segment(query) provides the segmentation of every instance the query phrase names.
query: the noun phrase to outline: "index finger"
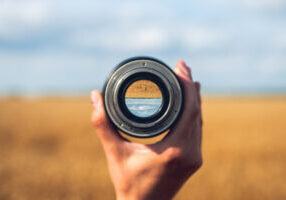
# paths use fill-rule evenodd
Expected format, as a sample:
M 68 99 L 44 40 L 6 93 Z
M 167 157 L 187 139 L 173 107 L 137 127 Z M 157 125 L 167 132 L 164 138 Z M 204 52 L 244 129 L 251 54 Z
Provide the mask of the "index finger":
M 106 152 L 111 152 L 114 154 L 120 153 L 120 146 L 122 145 L 123 141 L 123 140 L 111 124 L 107 116 L 104 108 L 102 95 L 97 91 L 92 91 L 91 93 L 91 97 L 93 106 L 93 110 L 91 118 L 91 121 L 96 130 L 97 133 Z
M 196 88 L 196 83 L 194 83 L 191 77 L 191 70 L 184 64 L 186 63 L 179 62 L 175 68 L 175 72 L 182 84 L 183 89 L 184 93 L 184 104 L 183 111 L 177 123 L 166 138 L 166 140 L 171 140 L 176 143 L 182 141 L 186 141 L 186 137 L 191 134 L 191 130 L 194 126 L 199 115 L 201 108 L 200 110 L 199 94 L 197 89 Z

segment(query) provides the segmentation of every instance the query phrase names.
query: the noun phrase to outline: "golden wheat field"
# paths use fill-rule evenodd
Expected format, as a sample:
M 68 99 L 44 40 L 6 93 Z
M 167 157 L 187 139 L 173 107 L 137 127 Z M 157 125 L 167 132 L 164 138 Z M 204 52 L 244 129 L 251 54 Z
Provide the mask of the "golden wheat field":
M 127 98 L 162 98 L 162 94 L 161 91 L 157 85 L 151 81 L 147 80 L 139 80 L 135 82 L 134 82 L 130 85 L 126 91 L 125 96 Z
M 35 99 L 4 98 L 0 99 L 0 200 L 29 200 L 33 199 L 42 200 L 63 200 L 114 199 L 115 197 L 108 173 L 104 155 L 99 141 L 90 123 L 91 104 L 88 98 L 39 98 Z M 231 97 L 225 98 L 205 97 L 203 101 L 203 114 L 204 120 L 203 145 L 204 165 L 184 186 L 174 199 L 181 200 L 190 199 L 203 200 L 252 200 L 256 199 L 261 200 L 269 199 L 274 200 L 286 199 L 286 97 Z

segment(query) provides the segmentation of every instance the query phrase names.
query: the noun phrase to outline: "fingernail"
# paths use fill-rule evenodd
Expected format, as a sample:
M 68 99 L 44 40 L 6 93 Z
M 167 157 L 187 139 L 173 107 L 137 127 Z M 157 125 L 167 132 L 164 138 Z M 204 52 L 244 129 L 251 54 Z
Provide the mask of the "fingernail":
M 96 107 L 98 103 L 99 97 L 97 93 L 98 92 L 92 91 L 91 94 L 91 99 L 93 107 L 96 108 Z

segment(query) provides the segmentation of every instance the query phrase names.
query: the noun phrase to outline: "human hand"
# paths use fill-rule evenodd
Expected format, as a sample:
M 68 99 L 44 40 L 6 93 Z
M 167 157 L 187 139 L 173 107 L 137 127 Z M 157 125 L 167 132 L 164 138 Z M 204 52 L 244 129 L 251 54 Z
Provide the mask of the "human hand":
M 103 100 L 101 93 L 97 91 L 91 91 L 91 98 L 93 106 L 93 110 L 91 120 L 102 143 L 107 159 L 110 175 L 115 189 L 117 200 L 140 199 L 158 199 L 163 200 L 168 199 L 172 199 L 177 192 L 188 178 L 199 169 L 202 164 L 201 142 L 202 132 L 201 102 L 200 93 L 200 84 L 193 81 L 190 70 L 183 61 L 179 61 L 174 71 L 181 81 L 184 92 L 184 106 L 182 114 L 176 124 L 162 141 L 154 144 L 141 144 L 129 142 L 122 138 L 111 124 L 105 112 Z

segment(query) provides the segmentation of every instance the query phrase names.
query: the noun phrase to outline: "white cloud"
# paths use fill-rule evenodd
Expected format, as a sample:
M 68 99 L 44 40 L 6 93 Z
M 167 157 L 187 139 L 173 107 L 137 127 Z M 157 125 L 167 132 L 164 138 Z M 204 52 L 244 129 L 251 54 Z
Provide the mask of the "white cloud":
M 168 41 L 169 39 L 167 33 L 165 32 L 161 29 L 153 27 L 147 27 L 140 29 L 132 35 L 131 35 L 130 39 L 129 43 L 130 42 L 134 49 L 148 50 L 160 49 L 164 48 L 168 45 Z
M 285 58 L 285 54 L 284 56 L 280 55 L 270 55 L 265 57 L 258 62 L 258 72 L 263 75 L 266 76 L 270 76 L 282 74 L 286 73 Z
M 215 47 L 219 47 L 223 45 L 230 39 L 230 35 L 225 31 L 219 30 L 214 30 L 210 28 L 197 27 L 193 27 L 183 31 L 181 37 L 183 40 L 181 41 L 187 44 L 188 48 L 193 49 L 198 49 L 196 50 Z
M 198 26 L 179 27 L 182 25 L 178 25 L 176 29 L 161 25 L 161 24 L 152 23 L 148 26 L 141 26 L 137 24 L 131 24 L 122 28 L 117 26 L 100 29 L 95 29 L 77 30 L 73 33 L 71 35 L 69 39 L 72 44 L 85 48 L 99 48 L 107 50 L 134 51 L 150 51 L 154 50 L 158 51 L 170 48 L 176 43 L 181 45 L 186 50 L 199 50 L 213 48 L 218 48 L 224 46 L 231 38 L 231 34 L 226 31 L 223 31 L 219 29 L 213 29 L 208 27 Z
M 274 47 L 278 48 L 282 48 L 286 49 L 286 31 L 283 32 L 276 37 L 274 39 L 273 44 L 274 42 Z
M 7 77 L 9 85 L 15 82 L 10 77 L 17 71 L 20 87 L 23 73 L 31 85 L 40 83 L 32 80 L 38 76 L 50 84 L 50 76 L 56 76 L 59 81 L 53 84 L 65 84 L 60 78 L 67 76 L 67 72 L 76 75 L 84 73 L 84 81 L 95 81 L 99 84 L 103 82 L 104 76 L 94 78 L 93 75 L 89 75 L 91 70 L 96 74 L 105 74 L 118 62 L 126 57 L 142 53 L 160 57 L 166 61 L 174 62 L 181 57 L 191 60 L 196 72 L 206 82 L 212 77 L 214 88 L 218 78 L 223 80 L 223 84 L 235 80 L 239 83 L 247 75 L 258 82 L 261 77 L 267 77 L 270 73 L 274 77 L 285 75 L 285 60 L 282 55 L 286 46 L 286 33 L 283 27 L 284 14 L 271 15 L 259 11 L 274 11 L 285 8 L 286 1 L 278 0 L 237 0 L 233 1 L 221 0 L 215 1 L 207 0 L 192 2 L 183 0 L 171 3 L 164 1 L 129 1 L 69 0 L 0 0 L 0 67 L 3 71 L 0 78 L 3 83 L 3 77 Z M 68 84 L 74 80 L 65 80 Z M 4 74 L 9 71 L 11 76 Z M 106 66 L 101 68 L 97 66 Z
M 0 88 L 0 94 L 2 89 L 14 87 L 21 89 L 34 88 L 34 89 L 49 88 L 65 87 L 68 86 L 73 88 L 79 87 L 83 87 L 87 85 L 92 85 L 97 86 L 102 84 L 107 74 L 106 68 L 101 68 L 103 65 L 99 58 L 89 55 L 78 54 L 71 52 L 6 52 L 0 51 L 0 68 L 2 72 L 0 76 L 1 83 Z M 103 75 L 98 78 L 97 74 Z
M 21 36 L 21 35 L 42 25 L 43 21 L 47 19 L 48 11 L 48 7 L 47 3 L 43 1 L 29 0 L 22 0 L 20 1 L 5 1 L 1 2 L 0 11 L 0 38 L 8 39 L 14 39 Z
M 47 3 L 42 1 L 30 0 L 24 0 L 20 1 L 6 1 L 2 2 L 0 9 L 0 17 L 1 21 L 8 20 L 25 23 L 32 24 L 37 24 L 41 23 L 46 16 L 47 7 Z
M 169 39 L 167 33 L 161 29 L 156 27 L 133 27 L 135 28 L 124 30 L 116 30 L 112 29 L 106 30 L 91 30 L 79 31 L 71 35 L 70 39 L 72 43 L 83 47 L 94 48 L 100 48 L 108 50 L 126 50 L 130 51 L 135 50 L 135 51 L 140 50 L 138 51 L 145 50 L 156 50 L 164 48 L 168 45 Z
M 252 9 L 261 10 L 279 10 L 285 8 L 286 4 L 286 1 L 284 0 L 241 0 L 243 1 L 239 1 L 242 5 Z

